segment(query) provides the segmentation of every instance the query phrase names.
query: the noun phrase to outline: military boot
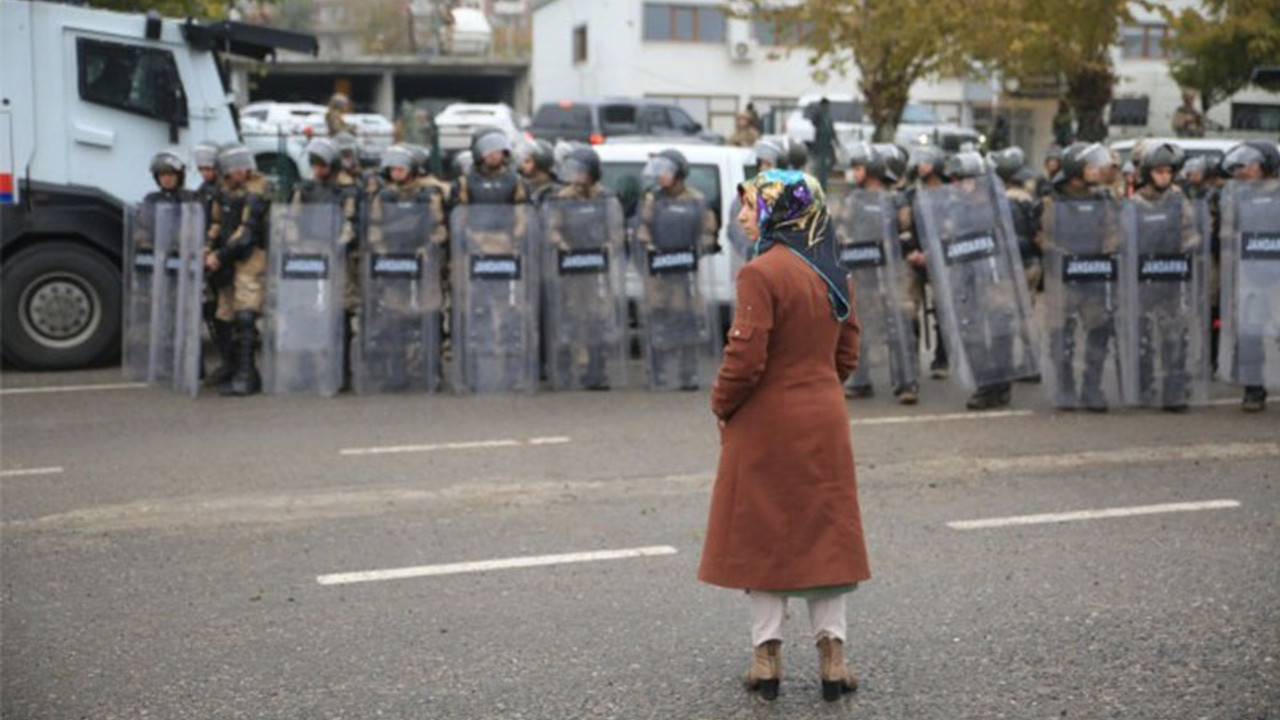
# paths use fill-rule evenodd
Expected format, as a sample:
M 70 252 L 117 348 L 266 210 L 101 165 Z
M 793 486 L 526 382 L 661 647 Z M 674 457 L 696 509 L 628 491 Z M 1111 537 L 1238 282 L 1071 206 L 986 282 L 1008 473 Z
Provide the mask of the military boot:
M 228 384 L 224 385 L 220 393 L 224 395 L 237 396 L 245 396 L 255 394 L 261 391 L 261 379 L 255 364 L 255 355 L 257 339 L 257 330 L 256 326 L 257 314 L 251 311 L 244 311 L 236 313 L 236 322 L 239 335 L 237 341 L 237 363 L 236 370 Z
M 219 387 L 230 381 L 235 372 L 236 364 L 236 349 L 233 323 L 214 319 L 212 323 L 212 340 L 219 357 L 219 364 L 216 370 L 205 377 L 205 384 L 212 387 Z
M 1245 389 L 1241 409 L 1246 412 L 1262 412 L 1265 408 L 1268 394 L 1263 386 L 1247 386 Z
M 781 670 L 781 641 L 776 639 L 762 643 L 754 648 L 752 664 L 749 670 L 746 680 L 747 689 L 758 693 L 761 699 L 771 701 L 777 698 L 779 690 Z
M 858 681 L 852 672 L 847 669 L 842 640 L 825 636 L 818 640 L 817 645 L 820 657 L 820 671 L 822 683 L 822 694 L 824 701 L 837 701 L 843 694 L 857 691 Z

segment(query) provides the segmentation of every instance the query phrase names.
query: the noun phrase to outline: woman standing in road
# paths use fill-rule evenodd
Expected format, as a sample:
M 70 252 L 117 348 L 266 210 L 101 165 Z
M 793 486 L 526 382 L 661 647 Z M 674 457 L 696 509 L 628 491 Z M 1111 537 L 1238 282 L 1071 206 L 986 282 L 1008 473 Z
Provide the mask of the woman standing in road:
M 846 669 L 843 648 L 846 635 L 845 595 L 870 576 L 860 517 L 843 382 L 856 369 L 859 329 L 851 303 L 851 287 L 837 257 L 822 190 L 815 178 L 796 171 L 769 170 L 739 187 L 742 209 L 737 220 L 754 243 L 754 258 L 742 268 L 737 281 L 737 309 L 712 394 L 712 409 L 720 422 L 722 447 L 698 578 L 707 583 L 749 592 L 754 658 L 746 685 L 769 701 L 776 697 L 780 681 L 782 624 L 788 597 L 805 597 L 819 650 L 823 697 L 832 701 L 857 688 L 855 676 Z

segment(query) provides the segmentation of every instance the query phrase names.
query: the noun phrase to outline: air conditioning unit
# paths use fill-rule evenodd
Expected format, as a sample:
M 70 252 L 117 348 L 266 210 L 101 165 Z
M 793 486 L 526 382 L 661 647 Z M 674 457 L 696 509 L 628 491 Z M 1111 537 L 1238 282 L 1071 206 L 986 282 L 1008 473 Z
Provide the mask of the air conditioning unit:
M 757 53 L 757 43 L 751 35 L 751 24 L 747 19 L 732 18 L 727 21 L 726 35 L 728 52 L 731 60 L 735 62 L 751 62 Z

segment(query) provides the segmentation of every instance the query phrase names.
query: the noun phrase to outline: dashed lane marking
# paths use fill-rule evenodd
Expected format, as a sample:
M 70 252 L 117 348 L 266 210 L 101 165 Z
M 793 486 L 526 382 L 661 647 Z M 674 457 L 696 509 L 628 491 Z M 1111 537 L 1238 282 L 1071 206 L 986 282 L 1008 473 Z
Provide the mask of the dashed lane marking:
M 321 575 L 316 578 L 320 585 L 340 585 L 446 575 L 547 566 L 565 564 L 671 555 L 678 551 L 672 546 L 650 546 L 637 548 L 570 553 L 564 554 L 517 557 L 480 561 L 433 565 Z
M 1234 500 L 1213 500 L 1211 501 L 1189 502 L 1075 511 L 948 522 L 947 526 L 956 530 L 974 530 L 1040 524 L 1046 524 L 1170 513 L 1236 508 L 1241 504 Z
M 105 391 L 114 391 L 144 389 L 149 386 L 145 383 L 116 383 L 108 384 L 72 385 L 62 386 L 28 387 L 8 388 L 0 389 L 0 395 L 17 395 L 63 393 Z
M 39 468 L 15 469 L 0 471 L 0 478 L 47 475 L 60 474 L 65 470 L 61 467 L 43 467 Z
M 530 438 L 525 440 L 513 439 L 502 439 L 460 442 L 355 448 L 344 448 L 339 451 L 341 456 L 360 456 L 413 453 L 422 453 L 438 451 L 537 446 L 564 444 L 571 442 L 571 438 L 564 436 Z
M 970 412 L 943 414 L 929 414 L 860 418 L 850 420 L 850 426 L 869 426 L 902 424 L 922 422 L 941 422 L 1025 417 L 1035 415 L 1034 411 L 1028 410 L 1010 410 L 1006 411 L 982 412 Z

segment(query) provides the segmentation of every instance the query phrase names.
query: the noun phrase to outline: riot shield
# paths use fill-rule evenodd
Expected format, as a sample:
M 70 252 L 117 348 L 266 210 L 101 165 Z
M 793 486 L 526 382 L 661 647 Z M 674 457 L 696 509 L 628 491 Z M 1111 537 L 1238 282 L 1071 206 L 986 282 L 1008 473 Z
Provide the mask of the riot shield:
M 431 239 L 439 230 L 426 198 L 401 199 L 390 189 L 385 189 L 367 203 L 364 212 L 365 244 L 361 266 L 361 303 L 358 342 L 353 356 L 355 389 L 360 394 L 407 392 L 434 392 L 440 387 L 442 315 L 444 309 L 442 285 L 443 248 Z
M 154 291 L 154 273 L 156 265 L 154 205 L 148 203 L 128 208 L 125 213 L 126 258 L 124 263 L 126 296 L 123 303 L 122 371 L 125 379 L 137 382 L 147 382 L 150 373 L 152 328 L 152 308 Z
M 530 205 L 477 204 L 457 206 L 451 216 L 453 312 L 452 323 L 452 383 L 456 393 L 533 392 L 538 388 L 539 270 L 535 242 L 539 232 L 536 210 Z
M 206 228 L 203 205 L 197 201 L 181 205 L 176 248 L 177 259 L 173 330 L 172 383 L 174 390 L 194 399 L 199 393 L 203 346 L 202 341 L 204 289 L 204 236 Z
M 936 188 L 922 190 L 916 195 L 929 272 L 955 376 L 969 391 L 1003 385 L 1039 374 L 1037 336 L 1022 261 L 1004 187 L 995 175 L 982 175 Z
M 645 362 L 647 383 L 650 389 L 695 389 L 701 385 L 704 360 L 714 356 L 718 345 L 713 309 L 701 291 L 698 270 L 705 203 L 689 199 L 675 200 L 660 195 L 655 197 L 651 229 L 652 246 L 638 240 L 632 254 L 642 278 L 643 294 L 638 311 Z
M 1155 204 L 1138 198 L 1123 204 L 1126 270 L 1122 295 L 1126 300 L 1126 352 L 1121 353 L 1125 403 L 1132 406 L 1178 408 L 1207 401 L 1209 376 L 1208 244 L 1203 242 L 1190 201 L 1180 193 L 1168 192 Z
M 546 326 L 543 335 L 547 361 L 547 376 L 555 390 L 577 389 L 600 390 L 626 385 L 626 352 L 628 335 L 625 286 L 625 229 L 622 208 L 616 197 L 610 195 L 587 199 L 548 198 L 540 209 L 545 238 L 542 261 Z
M 1261 386 L 1273 390 L 1280 389 L 1280 182 L 1273 179 L 1261 181 L 1229 181 L 1223 191 L 1221 202 L 1221 326 L 1219 346 L 1218 374 L 1225 382 L 1245 386 Z
M 339 244 L 342 215 L 337 203 L 296 203 L 272 208 L 269 232 L 268 291 L 263 344 L 264 390 L 274 394 L 314 394 L 333 397 L 342 384 L 344 250 Z
M 916 386 L 919 380 L 918 353 L 911 327 L 911 305 L 905 298 L 908 268 L 902 258 L 897 235 L 896 212 L 892 192 L 855 189 L 849 192 L 838 207 L 836 233 L 839 243 L 840 260 L 853 279 L 855 305 L 862 328 L 858 368 L 850 382 L 853 387 L 870 387 L 873 381 L 887 378 L 895 392 Z
M 1048 340 L 1044 368 L 1045 386 L 1055 407 L 1066 409 L 1087 408 L 1100 411 L 1123 400 L 1119 356 L 1123 344 L 1116 341 L 1125 336 L 1121 281 L 1125 259 L 1121 253 L 1123 235 L 1117 203 L 1097 195 L 1078 200 L 1055 196 L 1049 229 L 1049 246 L 1045 251 L 1045 291 L 1043 303 Z
M 156 263 L 152 278 L 152 297 L 148 369 L 147 380 L 149 384 L 170 384 L 174 379 L 174 362 L 176 346 L 176 318 L 179 301 L 179 286 L 182 264 L 180 252 L 182 216 L 181 206 L 163 201 L 152 206 L 153 231 L 152 237 Z

